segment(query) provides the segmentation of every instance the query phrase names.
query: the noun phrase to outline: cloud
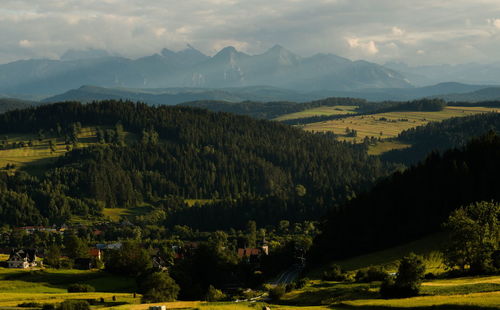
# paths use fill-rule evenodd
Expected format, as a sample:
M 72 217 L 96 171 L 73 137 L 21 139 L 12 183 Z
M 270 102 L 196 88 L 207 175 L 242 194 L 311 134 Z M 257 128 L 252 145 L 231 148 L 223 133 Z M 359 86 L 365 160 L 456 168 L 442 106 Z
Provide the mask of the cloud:
M 34 45 L 33 44 L 31 41 L 27 40 L 20 40 L 19 42 L 19 46 L 25 48 L 30 48 Z
M 496 18 L 498 19 L 488 19 L 488 22 L 491 24 L 496 28 L 500 29 L 500 19 Z
M 363 42 L 358 38 L 347 38 L 346 40 L 350 48 L 356 49 L 360 49 L 364 52 L 368 54 L 375 54 L 379 52 L 378 48 L 373 40 L 371 40 L 367 42 Z
M 500 2 L 496 0 L 423 0 L 419 1 L 369 0 L 194 0 L 46 0 L 42 1 L 22 0 L 2 0 L 0 11 L 0 63 L 31 57 L 56 57 L 69 49 L 100 48 L 132 58 L 155 53 L 165 47 L 176 50 L 182 49 L 189 43 L 208 54 L 214 54 L 227 43 L 250 54 L 260 53 L 278 43 L 301 55 L 309 55 L 319 52 L 336 54 L 353 59 L 363 58 L 371 61 L 382 62 L 393 59 L 409 62 L 431 63 L 442 62 L 500 61 L 500 56 L 497 52 L 500 48 Z M 415 59 L 417 50 L 427 51 Z
M 392 30 L 392 34 L 396 36 L 400 36 L 404 34 L 405 32 L 404 30 L 398 27 L 394 26 L 391 30 Z

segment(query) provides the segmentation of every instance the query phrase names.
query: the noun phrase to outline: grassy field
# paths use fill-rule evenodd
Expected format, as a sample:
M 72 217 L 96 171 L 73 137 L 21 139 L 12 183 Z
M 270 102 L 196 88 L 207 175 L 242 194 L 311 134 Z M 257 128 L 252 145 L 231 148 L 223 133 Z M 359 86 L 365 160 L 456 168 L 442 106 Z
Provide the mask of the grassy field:
M 133 298 L 133 292 L 137 290 L 135 279 L 123 276 L 112 275 L 102 271 L 62 270 L 49 269 L 28 271 L 27 270 L 0 268 L 0 307 L 14 307 L 21 303 L 29 302 L 46 303 L 57 303 L 69 299 L 98 299 L 103 298 L 106 303 L 116 304 L 133 303 L 139 303 L 140 297 Z M 92 285 L 96 290 L 96 292 L 90 293 L 67 293 L 67 287 L 74 283 L 79 283 Z M 117 301 L 112 302 L 113 295 Z
M 274 120 L 278 121 L 282 121 L 300 118 L 303 118 L 315 116 L 326 116 L 335 115 L 356 114 L 355 110 L 357 106 L 340 105 L 336 106 L 326 106 L 310 109 L 304 111 L 288 114 L 282 115 L 274 119 Z
M 195 204 L 204 205 L 214 202 L 219 201 L 218 199 L 185 199 L 185 203 L 190 207 L 194 206 Z
M 348 283 L 312 280 L 305 288 L 293 291 L 285 295 L 283 302 L 288 304 L 299 305 L 334 305 L 334 309 L 343 309 L 345 305 L 350 308 L 357 307 L 382 306 L 393 308 L 406 307 L 424 307 L 450 305 L 472 305 L 484 307 L 500 306 L 500 276 L 492 277 L 462 278 L 457 279 L 435 280 L 423 283 L 420 296 L 410 298 L 394 299 L 381 299 L 378 292 L 380 284 L 379 282 L 367 283 Z
M 422 308 L 443 309 L 461 309 L 460 306 L 464 307 L 469 307 L 469 309 L 483 309 L 487 308 L 496 309 L 500 308 L 500 291 L 495 292 L 477 293 L 455 295 L 435 296 L 423 296 L 408 298 L 387 300 L 383 299 L 379 299 L 359 300 L 343 302 L 335 307 L 341 309 L 345 306 L 351 306 L 350 309 L 375 309 L 383 307 L 397 309 L 403 309 L 407 308 L 414 309 Z
M 8 164 L 14 164 L 18 168 L 35 168 L 32 166 L 42 166 L 50 163 L 58 157 L 64 155 L 67 151 L 64 138 L 48 137 L 39 140 L 36 134 L 29 135 L 25 134 L 9 134 L 6 140 L 8 144 L 23 142 L 27 144 L 32 140 L 33 146 L 18 147 L 10 149 L 4 149 L 0 150 L 0 167 L 4 167 Z M 97 142 L 96 139 L 96 129 L 88 127 L 83 128 L 78 136 L 79 141 L 76 147 L 85 147 Z M 55 140 L 55 149 L 53 152 L 48 145 L 50 140 Z
M 412 146 L 409 144 L 402 143 L 397 141 L 388 140 L 384 140 L 372 145 L 370 145 L 368 149 L 368 154 L 371 155 L 380 155 L 391 150 L 404 149 Z
M 55 136 L 47 136 L 40 140 L 36 134 L 17 134 L 13 133 L 0 138 L 6 141 L 8 146 L 14 143 L 24 142 L 26 146 L 13 148 L 0 149 L 0 169 L 9 164 L 15 165 L 15 170 L 22 169 L 34 174 L 41 174 L 44 170 L 44 166 L 51 163 L 59 157 L 64 155 L 68 150 L 64 138 L 59 138 Z M 78 142 L 76 147 L 80 148 L 89 146 L 97 143 L 97 139 L 96 135 L 97 127 L 83 127 L 78 136 Z M 135 141 L 139 138 L 136 135 L 126 132 L 125 140 L 128 142 Z M 50 148 L 49 143 L 50 139 L 55 142 L 55 148 L 53 152 Z M 32 146 L 28 146 L 28 141 L 32 141 Z
M 137 290 L 135 280 L 129 277 L 112 275 L 103 271 L 87 270 L 48 269 L 40 270 L 28 270 L 0 268 L 0 293 L 18 293 L 20 290 L 24 293 L 66 293 L 69 285 L 75 283 L 82 283 L 92 285 L 98 292 L 119 293 L 131 293 Z
M 134 298 L 133 293 L 136 289 L 134 279 L 112 275 L 99 271 L 59 270 L 31 271 L 0 268 L 0 308 L 15 307 L 22 303 L 35 302 L 40 304 L 49 303 L 58 303 L 69 299 L 104 300 L 104 302 L 92 307 L 97 309 L 136 310 L 146 310 L 152 305 L 166 305 L 168 309 L 233 310 L 263 309 L 264 303 L 240 302 L 231 302 L 211 303 L 196 301 L 182 301 L 151 304 L 140 304 L 140 294 Z M 423 282 L 420 296 L 411 298 L 386 300 L 379 297 L 379 282 L 366 283 L 341 282 L 312 280 L 303 288 L 287 293 L 280 303 L 269 305 L 271 309 L 282 310 L 290 309 L 317 310 L 336 309 L 340 310 L 355 309 L 399 309 L 403 308 L 416 309 L 455 309 L 450 306 L 472 306 L 476 309 L 493 309 L 500 304 L 500 276 L 489 276 L 452 279 L 441 279 Z M 85 283 L 94 286 L 97 292 L 89 293 L 67 293 L 67 286 L 73 283 Z M 366 267 L 362 262 L 373 262 L 373 258 L 365 257 L 356 259 L 350 263 L 352 267 Z M 399 250 L 392 250 L 394 255 L 399 251 L 404 252 L 403 247 Z
M 438 112 L 391 112 L 360 116 L 354 116 L 342 119 L 308 124 L 301 127 L 305 130 L 317 132 L 325 132 L 332 131 L 340 136 L 340 139 L 351 141 L 355 139 L 360 142 L 365 137 L 373 137 L 385 139 L 394 137 L 404 130 L 436 121 L 440 121 L 454 117 L 460 117 L 482 113 L 491 112 L 498 112 L 499 108 L 471 107 L 456 107 L 450 106 Z M 345 134 L 347 128 L 357 130 L 357 138 L 346 137 Z
M 187 309 L 210 310 L 261 310 L 263 306 L 268 304 L 258 303 L 250 303 L 244 302 L 240 303 L 228 302 L 223 302 L 211 303 L 196 301 L 179 301 L 177 302 L 173 302 L 149 304 L 121 305 L 117 307 L 109 308 L 115 310 L 147 310 L 149 306 L 158 305 L 165 305 L 169 309 Z M 303 307 L 299 306 L 277 305 L 268 305 L 271 309 L 284 310 L 300 309 L 303 310 L 322 310 L 333 309 L 325 306 L 309 306 Z
M 436 234 L 409 243 L 364 255 L 358 256 L 344 260 L 333 261 L 332 263 L 337 264 L 344 270 L 353 272 L 359 269 L 371 266 L 378 266 L 383 268 L 389 272 L 395 272 L 397 268 L 397 263 L 400 258 L 412 252 L 424 256 L 426 263 L 427 272 L 431 272 L 437 274 L 444 272 L 445 270 L 441 255 L 438 252 L 446 241 L 445 235 L 441 234 Z M 306 276 L 312 279 L 320 279 L 326 266 L 310 271 Z

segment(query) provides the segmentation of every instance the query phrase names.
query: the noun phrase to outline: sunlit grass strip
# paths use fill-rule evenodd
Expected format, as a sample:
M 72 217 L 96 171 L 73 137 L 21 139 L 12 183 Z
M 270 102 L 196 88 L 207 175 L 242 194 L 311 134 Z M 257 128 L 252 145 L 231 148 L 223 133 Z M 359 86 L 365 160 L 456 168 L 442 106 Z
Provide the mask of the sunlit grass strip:
M 94 293 L 52 293 L 48 294 L 38 293 L 0 293 L 0 307 L 11 307 L 16 306 L 21 303 L 31 302 L 42 303 L 59 303 L 65 300 L 72 299 L 94 299 L 98 300 L 103 297 L 106 302 L 111 302 L 114 295 L 117 302 L 123 302 L 130 303 L 139 302 L 140 298 L 138 297 L 134 299 L 132 294 L 128 293 L 127 294 L 121 293 L 106 293 L 96 292 Z
M 415 112 L 408 111 L 380 113 L 376 114 L 354 116 L 336 120 L 307 124 L 302 127 L 305 130 L 319 132 L 330 132 L 332 131 L 336 134 L 340 135 L 339 139 L 351 141 L 355 140 L 360 143 L 364 137 L 389 138 L 395 137 L 404 130 L 426 124 L 430 122 L 443 120 L 454 117 L 461 117 L 490 112 L 500 112 L 499 108 L 475 107 L 447 107 L 441 111 L 435 112 L 425 112 L 421 111 Z M 357 138 L 344 137 L 346 128 L 357 130 Z
M 495 292 L 477 293 L 456 295 L 436 296 L 423 296 L 399 299 L 379 299 L 357 300 L 342 302 L 339 306 L 345 305 L 352 306 L 381 306 L 399 308 L 407 308 L 424 307 L 448 305 L 467 306 L 490 307 L 498 307 L 500 304 L 500 291 Z
M 306 110 L 299 112 L 282 115 L 273 120 L 279 121 L 283 121 L 287 120 L 317 116 L 343 115 L 350 114 L 356 114 L 355 110 L 358 106 L 337 105 L 339 106 L 326 106 L 314 108 Z

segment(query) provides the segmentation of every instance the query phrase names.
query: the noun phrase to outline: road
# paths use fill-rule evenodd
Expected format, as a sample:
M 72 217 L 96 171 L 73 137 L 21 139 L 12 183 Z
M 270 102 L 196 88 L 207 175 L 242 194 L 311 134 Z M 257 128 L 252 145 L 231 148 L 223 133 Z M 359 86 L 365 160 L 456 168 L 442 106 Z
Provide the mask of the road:
M 281 273 L 275 280 L 271 282 L 271 284 L 276 285 L 285 285 L 290 283 L 297 279 L 300 274 L 301 270 L 302 272 L 302 267 L 298 266 L 294 266 L 289 269 Z

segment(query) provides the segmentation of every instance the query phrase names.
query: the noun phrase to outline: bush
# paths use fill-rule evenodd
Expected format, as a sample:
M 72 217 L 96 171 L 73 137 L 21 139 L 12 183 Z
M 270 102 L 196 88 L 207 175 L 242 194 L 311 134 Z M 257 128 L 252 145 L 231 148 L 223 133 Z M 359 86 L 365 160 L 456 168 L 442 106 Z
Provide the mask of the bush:
M 346 276 L 343 271 L 339 265 L 334 264 L 333 263 L 328 270 L 324 271 L 323 276 L 323 280 L 330 281 L 344 281 L 346 280 Z
M 42 309 L 43 310 L 55 310 L 56 308 L 54 304 L 43 304 Z
M 303 278 L 302 278 L 296 281 L 296 288 L 299 289 L 300 289 L 306 286 L 309 281 L 309 278 L 305 277 Z
M 423 258 L 412 253 L 403 258 L 400 262 L 396 279 L 389 278 L 382 283 L 380 290 L 381 295 L 385 298 L 402 297 L 409 297 L 418 295 L 421 283 L 424 277 L 425 269 Z
M 95 288 L 93 286 L 86 284 L 72 284 L 68 287 L 67 291 L 70 293 L 83 292 L 95 292 Z
M 72 300 L 67 300 L 63 302 L 62 302 L 57 309 L 60 310 L 90 310 L 90 306 L 88 302 L 84 301 Z
M 277 285 L 269 290 L 269 296 L 272 300 L 276 301 L 279 300 L 285 295 L 286 291 L 285 286 L 281 285 Z
M 291 283 L 286 284 L 285 289 L 286 292 L 289 292 L 295 289 L 296 288 L 296 284 L 295 282 L 291 282 Z
M 207 301 L 211 302 L 220 301 L 226 299 L 227 296 L 220 290 L 216 289 L 214 286 L 210 285 L 207 292 L 206 299 Z
M 424 277 L 424 279 L 430 280 L 431 279 L 436 279 L 437 277 L 434 273 L 430 272 L 431 273 L 426 273 Z
M 393 278 L 391 277 L 383 281 L 380 287 L 380 293 L 383 298 L 389 298 L 397 296 L 397 294 L 395 286 L 395 282 Z
M 355 281 L 358 282 L 367 283 L 375 281 L 385 281 L 389 276 L 387 272 L 380 268 L 371 266 L 367 269 L 358 270 L 358 271 L 355 276 Z
M 151 303 L 155 302 L 174 301 L 177 297 L 180 289 L 176 282 L 171 278 L 167 272 L 156 272 L 149 275 L 140 285 L 141 292 L 143 292 L 143 302 Z
M 41 304 L 34 302 L 26 302 L 24 303 L 18 304 L 18 307 L 37 308 L 40 308 L 41 306 Z
M 70 259 L 61 259 L 60 262 L 60 268 L 65 269 L 72 269 L 74 265 L 74 262 Z

